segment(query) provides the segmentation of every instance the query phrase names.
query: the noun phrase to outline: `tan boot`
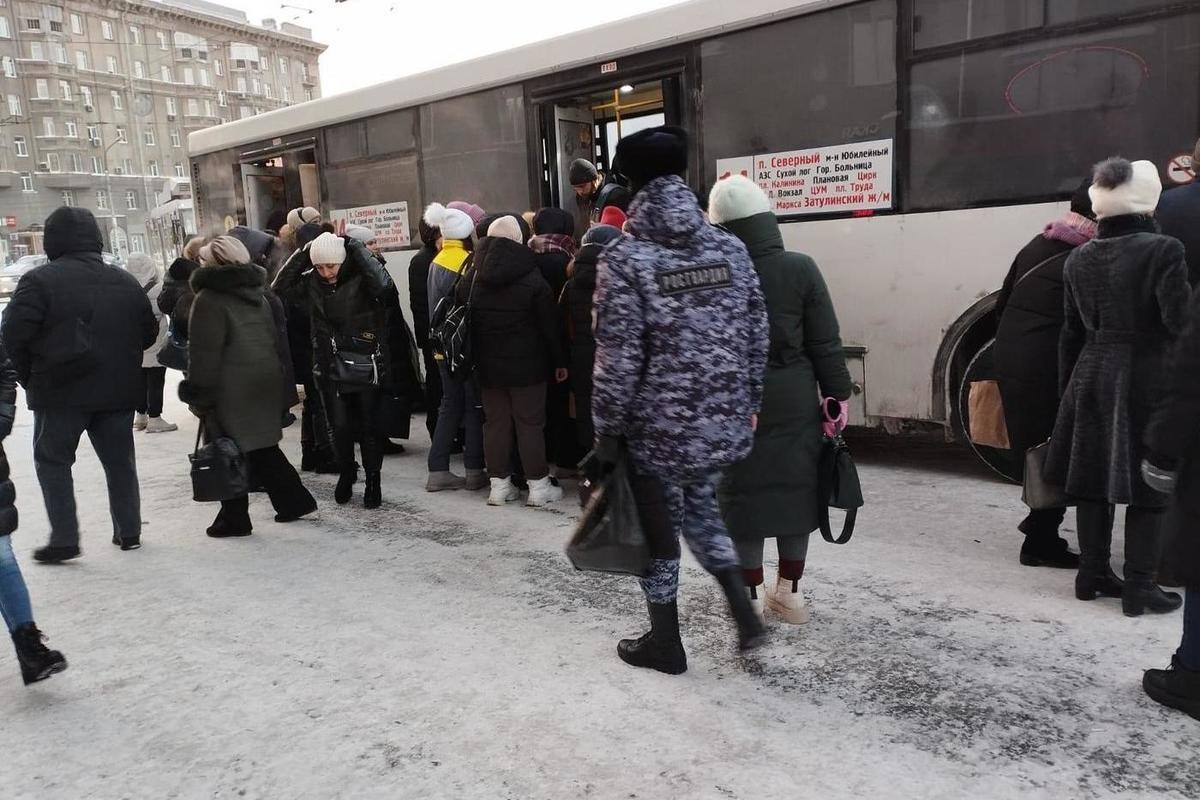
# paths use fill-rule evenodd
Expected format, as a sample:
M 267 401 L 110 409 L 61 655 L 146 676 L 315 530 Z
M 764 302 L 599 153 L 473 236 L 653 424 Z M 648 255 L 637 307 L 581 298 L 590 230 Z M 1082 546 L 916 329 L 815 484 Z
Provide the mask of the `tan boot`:
M 799 587 L 800 582 L 778 577 L 776 583 L 767 593 L 766 604 L 769 609 L 776 614 L 786 623 L 796 625 L 807 624 L 811 618 L 810 612 L 806 605 L 804 597 Z

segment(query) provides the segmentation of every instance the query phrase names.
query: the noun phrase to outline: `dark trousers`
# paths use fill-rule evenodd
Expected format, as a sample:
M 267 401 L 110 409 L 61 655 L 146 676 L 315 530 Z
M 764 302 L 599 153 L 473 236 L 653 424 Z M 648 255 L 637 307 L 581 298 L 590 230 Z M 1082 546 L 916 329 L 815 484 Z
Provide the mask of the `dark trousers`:
M 551 463 L 566 469 L 574 469 L 591 448 L 591 444 L 585 449 L 581 450 L 575 419 L 570 416 L 571 391 L 568 383 L 552 383 L 546 385 L 545 417 L 546 415 L 545 434 L 547 459 Z
M 302 450 L 333 454 L 333 444 L 326 404 L 327 399 L 318 384 L 313 379 L 305 383 L 305 400 L 303 404 L 301 422 L 301 436 Z
M 276 512 L 283 515 L 293 515 L 303 512 L 312 507 L 316 500 L 304 486 L 297 472 L 277 445 L 245 453 L 251 485 L 261 485 L 265 490 Z M 228 518 L 248 520 L 248 496 L 222 501 L 220 515 Z
M 1186 592 L 1185 599 L 1183 629 L 1183 635 L 1181 644 L 1176 654 L 1178 658 L 1186 668 L 1195 671 L 1200 671 L 1200 589 L 1193 589 L 1189 588 Z
M 426 408 L 426 426 L 431 438 L 435 432 L 443 394 L 441 375 L 438 365 L 433 353 L 432 346 L 427 344 L 422 350 L 425 377 L 424 384 L 424 393 Z
M 484 454 L 490 477 L 503 478 L 511 476 L 511 457 L 514 432 L 524 474 L 528 480 L 540 480 L 549 474 L 545 437 L 546 419 L 546 384 L 538 384 L 530 387 L 485 387 L 481 389 L 485 420 L 483 426 Z
M 1066 507 L 1056 509 L 1049 509 L 1031 510 L 1025 519 L 1019 526 L 1019 530 L 1031 539 L 1057 539 L 1060 527 L 1066 517 Z
M 358 388 L 350 392 L 330 391 L 325 395 L 333 429 L 334 448 L 340 468 L 344 473 L 354 469 L 354 444 L 358 441 L 363 469 L 369 474 L 380 472 L 383 459 L 380 432 L 380 416 L 382 404 L 382 391 L 374 386 Z
M 450 470 L 450 457 L 453 443 L 461 427 L 465 432 L 464 466 L 469 470 L 482 470 L 484 465 L 482 438 L 482 414 L 478 391 L 474 378 L 456 379 L 451 377 L 445 366 L 438 366 L 443 394 L 438 419 L 427 460 L 429 472 L 444 472 Z
M 91 411 L 63 408 L 34 411 L 34 461 L 50 524 L 50 546 L 73 547 L 79 545 L 79 530 L 72 472 L 80 437 L 86 432 L 105 472 L 114 533 L 120 540 L 140 539 L 141 522 L 140 499 L 132 426 L 133 411 Z
M 154 367 L 148 368 L 142 367 L 143 388 L 144 388 L 142 401 L 136 410 L 140 414 L 146 414 L 151 417 L 160 417 L 163 409 L 166 367 Z

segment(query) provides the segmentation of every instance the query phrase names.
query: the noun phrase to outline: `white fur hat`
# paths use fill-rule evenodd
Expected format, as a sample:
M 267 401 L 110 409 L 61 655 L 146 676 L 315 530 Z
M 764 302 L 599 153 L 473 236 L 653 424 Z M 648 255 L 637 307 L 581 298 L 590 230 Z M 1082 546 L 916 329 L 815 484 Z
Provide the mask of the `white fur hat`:
M 519 244 L 524 242 L 521 228 L 519 223 L 515 217 L 506 215 L 498 218 L 491 223 L 487 231 L 487 236 L 509 239 Z
M 1093 211 L 1098 219 L 1131 214 L 1152 214 L 1157 207 L 1162 190 L 1162 185 L 1158 169 L 1152 162 L 1144 160 L 1130 162 L 1123 158 L 1118 157 L 1105 160 L 1095 167 L 1093 183 L 1089 190 Z
M 424 212 L 424 220 L 428 225 L 439 228 L 444 238 L 455 240 L 465 240 L 470 239 L 474 232 L 474 224 L 470 217 L 462 211 L 448 208 L 440 203 L 431 203 Z
M 324 232 L 311 243 L 309 251 L 310 260 L 314 265 L 323 264 L 342 264 L 346 258 L 346 251 L 345 244 L 342 238 L 331 233 Z
M 287 222 L 294 230 L 298 230 L 302 225 L 312 223 L 318 223 L 320 220 L 320 214 L 315 208 L 309 207 L 295 208 L 287 214 Z
M 715 183 L 710 193 L 708 212 L 710 220 L 715 224 L 721 224 L 771 211 L 770 200 L 762 189 L 755 183 L 743 175 L 736 174 Z

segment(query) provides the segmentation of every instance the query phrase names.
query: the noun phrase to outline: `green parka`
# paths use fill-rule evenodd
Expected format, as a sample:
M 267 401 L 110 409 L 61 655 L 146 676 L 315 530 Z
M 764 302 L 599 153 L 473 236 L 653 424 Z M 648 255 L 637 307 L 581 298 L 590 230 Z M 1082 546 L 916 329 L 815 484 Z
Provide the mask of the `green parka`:
M 748 541 L 808 534 L 818 527 L 817 469 L 822 447 L 820 396 L 848 399 L 853 386 L 846 366 L 837 318 L 825 282 L 815 262 L 808 256 L 786 251 L 775 214 L 768 212 L 729 222 L 722 225 L 746 245 L 759 277 L 768 310 L 770 343 L 762 409 L 751 456 L 727 470 L 719 490 L 722 514 L 734 540 Z

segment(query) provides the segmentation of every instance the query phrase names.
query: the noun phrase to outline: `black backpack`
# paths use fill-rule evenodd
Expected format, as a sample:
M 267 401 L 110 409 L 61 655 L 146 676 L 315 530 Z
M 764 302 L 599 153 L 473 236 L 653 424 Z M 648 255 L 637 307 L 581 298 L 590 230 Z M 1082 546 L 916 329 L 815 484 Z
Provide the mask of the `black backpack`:
M 475 367 L 472 353 L 470 323 L 470 306 L 476 274 L 467 261 L 449 293 L 439 301 L 432 316 L 429 337 L 435 360 L 444 365 L 452 378 L 460 379 L 470 375 Z M 471 281 L 466 302 L 461 304 L 457 299 L 459 286 L 469 268 L 471 273 Z

